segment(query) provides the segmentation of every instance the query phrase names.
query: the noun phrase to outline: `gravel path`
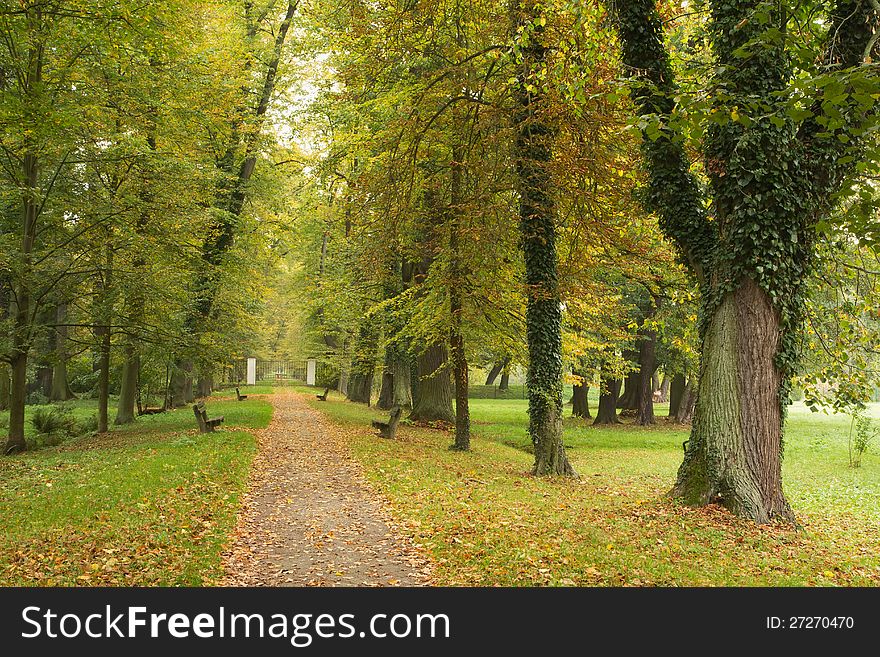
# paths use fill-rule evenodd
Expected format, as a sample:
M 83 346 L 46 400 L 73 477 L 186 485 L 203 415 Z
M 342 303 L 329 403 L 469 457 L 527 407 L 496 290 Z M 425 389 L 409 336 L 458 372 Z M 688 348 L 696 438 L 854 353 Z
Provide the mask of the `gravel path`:
M 360 465 L 351 458 L 342 434 L 329 426 L 323 417 L 292 391 L 282 390 L 269 397 L 274 407 L 273 420 L 267 428 L 257 433 L 258 449 L 232 541 L 223 558 L 225 573 L 224 586 L 416 586 L 430 584 L 430 564 L 394 526 L 385 502 L 366 482 Z

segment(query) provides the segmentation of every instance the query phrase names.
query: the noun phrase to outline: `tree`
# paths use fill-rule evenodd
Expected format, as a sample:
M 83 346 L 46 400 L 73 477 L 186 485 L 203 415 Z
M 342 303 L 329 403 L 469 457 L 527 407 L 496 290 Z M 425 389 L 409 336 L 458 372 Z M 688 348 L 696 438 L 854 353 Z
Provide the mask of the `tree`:
M 704 191 L 690 165 L 683 138 L 691 134 L 676 111 L 678 89 L 656 2 L 650 0 L 613 3 L 624 63 L 635 82 L 631 96 L 641 117 L 644 156 L 649 176 L 647 202 L 658 213 L 663 231 L 673 240 L 701 285 L 703 320 L 700 327 L 702 354 L 695 420 L 672 495 L 696 506 L 718 501 L 736 513 L 764 524 L 774 518 L 795 519 L 783 492 L 781 477 L 783 424 L 803 316 L 804 284 L 812 265 L 817 224 L 826 219 L 833 199 L 855 167 L 864 120 L 873 113 L 873 102 L 859 101 L 860 92 L 877 84 L 862 65 L 873 44 L 874 7 L 866 0 L 837 0 L 826 17 L 825 51 L 818 70 L 811 52 L 814 40 L 799 31 L 800 20 L 819 7 L 740 0 L 711 0 L 705 30 L 712 47 L 713 78 L 704 90 L 712 99 L 702 114 L 702 147 L 708 187 Z M 794 84 L 799 75 L 815 77 L 807 97 L 799 96 Z M 810 18 L 810 29 L 820 27 Z
M 544 39 L 545 18 L 538 5 L 530 0 L 512 5 L 512 27 L 518 53 L 517 82 L 513 90 L 517 105 L 514 116 L 516 166 L 520 201 L 520 226 L 525 263 L 527 294 L 527 314 L 526 321 L 529 361 L 527 378 L 529 398 L 529 430 L 535 450 L 534 475 L 576 475 L 567 457 L 563 441 L 562 358 L 562 310 L 558 285 L 555 210 L 550 172 L 552 129 L 542 117 L 543 105 L 542 83 L 535 75 L 546 65 L 547 49 Z

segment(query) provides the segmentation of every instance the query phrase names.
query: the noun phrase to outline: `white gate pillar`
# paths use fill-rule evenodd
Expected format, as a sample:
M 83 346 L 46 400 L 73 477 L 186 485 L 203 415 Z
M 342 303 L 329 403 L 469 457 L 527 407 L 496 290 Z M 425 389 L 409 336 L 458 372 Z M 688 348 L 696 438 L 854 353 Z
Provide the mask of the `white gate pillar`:
M 256 385 L 256 358 L 247 358 L 247 385 Z
M 316 383 L 316 359 L 308 359 L 307 363 L 306 384 L 313 387 Z

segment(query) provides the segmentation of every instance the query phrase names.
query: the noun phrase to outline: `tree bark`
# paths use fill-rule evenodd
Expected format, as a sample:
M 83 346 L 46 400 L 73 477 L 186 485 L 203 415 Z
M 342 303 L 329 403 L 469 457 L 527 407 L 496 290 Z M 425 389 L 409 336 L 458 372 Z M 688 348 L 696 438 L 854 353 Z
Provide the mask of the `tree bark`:
M 99 365 L 98 388 L 98 425 L 97 429 L 100 434 L 108 431 L 109 391 L 111 339 L 111 334 L 109 325 L 98 326 L 96 332 L 99 337 Z
M 347 390 L 348 390 L 347 399 L 352 402 L 363 403 L 370 407 L 371 402 L 373 381 L 373 372 L 366 373 L 362 372 L 352 372 L 349 379 Z
M 640 346 L 640 352 L 639 356 L 640 364 L 639 380 L 640 384 L 638 399 L 638 409 L 637 424 L 644 426 L 653 425 L 655 421 L 653 408 L 654 372 L 656 368 L 656 358 L 655 349 L 656 331 L 646 331 Z
M 10 397 L 10 415 L 8 437 L 4 452 L 7 454 L 26 450 L 25 431 L 25 407 L 27 392 L 27 363 L 30 346 L 32 302 L 30 284 L 26 279 L 30 272 L 39 212 L 38 204 L 40 196 L 39 185 L 39 161 L 28 136 L 26 140 L 28 148 L 23 158 L 23 170 L 25 185 L 22 197 L 21 267 L 24 273 L 24 279 L 20 281 L 15 298 L 15 311 L 10 362 L 12 369 L 12 389 Z M 28 57 L 31 64 L 29 79 L 35 86 L 40 84 L 42 77 L 42 44 L 34 44 Z M 27 95 L 33 94 L 33 88 L 28 88 Z
M 620 386 L 620 380 L 603 375 L 601 379 L 599 404 L 596 418 L 593 424 L 598 425 L 617 424 L 620 422 L 617 415 L 617 402 Z
M 382 373 L 381 385 L 380 392 L 376 407 L 381 410 L 390 410 L 393 406 L 394 374 L 390 369 L 390 365 L 386 356 L 385 368 Z
M 489 386 L 494 384 L 496 379 L 509 364 L 510 359 L 507 358 L 502 360 L 495 362 L 487 376 L 485 385 Z
M 8 366 L 4 363 L 0 363 L 0 411 L 6 411 L 9 407 L 11 386 Z
M 676 418 L 678 414 L 685 393 L 686 381 L 684 374 L 677 373 L 673 377 L 670 385 L 669 398 L 669 417 Z
M 192 362 L 186 359 L 179 359 L 172 365 L 172 369 L 169 388 L 169 397 L 166 403 L 166 409 L 180 408 L 194 401 L 192 387 L 192 370 L 193 366 Z
M 55 349 L 56 362 L 53 369 L 51 393 L 49 397 L 50 401 L 57 402 L 67 401 L 76 397 L 70 389 L 67 366 L 68 357 L 67 348 L 68 329 L 66 325 L 67 319 L 67 303 L 59 303 L 56 308 Z
M 501 391 L 506 391 L 509 389 L 509 385 L 510 375 L 509 370 L 504 370 L 501 375 L 498 388 Z
M 697 397 L 695 389 L 693 377 L 688 379 L 682 397 L 681 402 L 676 414 L 676 421 L 681 424 L 687 424 L 691 423 L 693 418 Z
M 660 389 L 659 403 L 667 403 L 669 400 L 669 393 L 670 389 L 671 381 L 670 377 L 666 374 L 664 374 L 660 386 L 659 391 Z
M 469 372 L 465 353 L 464 340 L 461 334 L 459 325 L 457 331 L 453 329 L 450 340 L 455 396 L 455 439 L 451 449 L 458 451 L 468 451 L 470 447 L 470 421 L 468 393 L 469 389 Z M 453 313 L 457 312 L 453 307 Z
M 573 387 L 572 406 L 572 413 L 573 417 L 579 417 L 588 419 L 592 417 L 590 412 L 588 396 L 589 392 L 589 386 L 585 384 L 577 384 Z
M 134 344 L 129 340 L 123 349 L 124 359 L 122 371 L 121 388 L 114 425 L 122 425 L 133 423 L 136 418 L 136 406 L 140 364 L 140 357 Z
M 530 36 L 522 43 L 513 94 L 517 107 L 514 117 L 516 172 L 518 181 L 521 246 L 524 255 L 527 292 L 526 326 L 529 357 L 527 380 L 529 400 L 529 431 L 534 448 L 535 458 L 532 472 L 535 476 L 576 474 L 567 457 L 563 441 L 562 354 L 562 313 L 559 289 L 556 241 L 556 213 L 550 169 L 553 129 L 542 116 L 545 101 L 541 83 L 533 77 L 545 68 L 547 57 L 543 9 L 534 0 L 514 0 L 512 6 L 514 39 L 523 42 L 522 33 Z
M 617 408 L 621 410 L 638 410 L 641 385 L 641 374 L 640 369 L 631 370 L 626 376 L 623 383 L 623 390 L 618 399 L 617 404 Z M 625 360 L 640 364 L 641 342 L 641 338 L 638 344 L 636 350 L 627 350 L 622 353 Z
M 412 399 L 410 389 L 410 363 L 408 358 L 394 347 L 388 346 L 386 350 L 385 365 L 382 377 L 382 383 L 377 408 L 384 410 L 391 410 L 395 405 L 407 409 L 412 408 Z
M 735 291 L 724 296 L 711 318 L 703 342 L 701 369 L 693 428 L 672 494 L 689 504 L 704 505 L 716 500 L 736 513 L 764 524 L 777 517 L 793 521 L 794 515 L 782 491 L 781 464 L 783 418 L 779 396 L 782 378 L 775 361 L 780 339 L 780 319 L 767 294 L 748 277 L 740 281 Z
M 418 368 L 417 385 L 417 392 L 409 419 L 418 422 L 442 422 L 455 423 L 455 415 L 452 403 L 453 394 L 451 378 L 449 372 L 447 348 L 442 344 L 434 344 L 418 356 L 417 361 Z

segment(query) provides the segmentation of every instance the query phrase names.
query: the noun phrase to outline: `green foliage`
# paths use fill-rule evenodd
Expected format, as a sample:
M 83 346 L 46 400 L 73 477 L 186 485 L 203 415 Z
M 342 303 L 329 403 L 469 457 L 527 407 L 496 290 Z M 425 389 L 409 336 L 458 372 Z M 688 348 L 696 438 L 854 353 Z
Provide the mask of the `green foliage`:
M 802 8 L 729 0 L 706 3 L 708 15 L 695 36 L 711 45 L 711 56 L 692 59 L 699 88 L 679 89 L 654 0 L 614 3 L 625 64 L 642 73 L 634 78 L 631 94 L 641 116 L 639 121 L 649 173 L 648 205 L 659 214 L 664 232 L 674 240 L 703 286 L 701 329 L 723 298 L 737 288 L 744 276 L 752 279 L 767 293 L 780 318 L 782 333 L 775 363 L 784 377 L 778 400 L 786 409 L 791 377 L 797 372 L 801 331 L 805 314 L 805 283 L 813 270 L 817 228 L 827 223 L 833 201 L 865 154 L 865 135 L 876 116 L 875 106 L 859 90 L 877 85 L 861 58 L 871 36 L 869 2 L 837 2 L 822 39 L 816 40 L 812 30 L 818 23 L 805 28 L 793 18 Z M 704 159 L 702 169 L 690 166 L 686 138 L 697 136 Z M 826 46 L 827 68 L 815 68 L 818 52 Z M 701 106 L 690 101 L 691 97 L 708 98 Z M 779 24 L 788 28 L 783 39 Z
M 31 415 L 30 420 L 37 434 L 34 439 L 31 447 L 52 446 L 59 444 L 65 440 L 78 434 L 77 420 L 72 414 L 69 408 L 62 406 L 52 406 L 36 408 Z
M 862 464 L 862 458 L 865 453 L 880 434 L 880 430 L 874 428 L 872 418 L 865 414 L 863 410 L 852 416 L 852 421 L 855 427 L 851 427 L 848 441 L 849 453 L 849 463 L 851 468 L 859 468 Z

